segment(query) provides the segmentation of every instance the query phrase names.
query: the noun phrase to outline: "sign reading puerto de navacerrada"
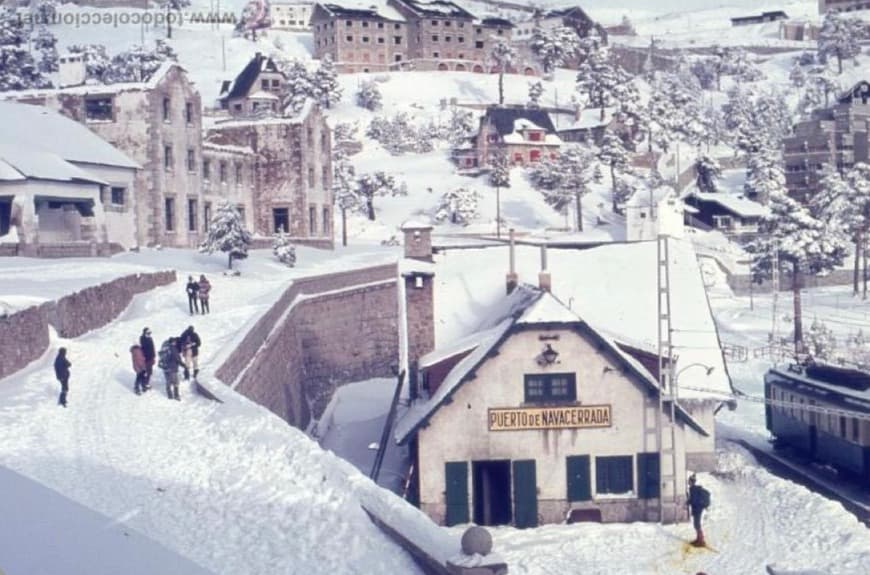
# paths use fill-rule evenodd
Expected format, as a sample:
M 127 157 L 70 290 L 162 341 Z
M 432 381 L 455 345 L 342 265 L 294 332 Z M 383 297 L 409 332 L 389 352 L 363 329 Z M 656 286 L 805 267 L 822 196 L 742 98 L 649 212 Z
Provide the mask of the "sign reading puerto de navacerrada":
M 549 429 L 596 428 L 611 426 L 611 405 L 595 405 L 593 406 L 574 406 L 543 408 L 489 408 L 488 413 L 489 431 L 499 431 Z

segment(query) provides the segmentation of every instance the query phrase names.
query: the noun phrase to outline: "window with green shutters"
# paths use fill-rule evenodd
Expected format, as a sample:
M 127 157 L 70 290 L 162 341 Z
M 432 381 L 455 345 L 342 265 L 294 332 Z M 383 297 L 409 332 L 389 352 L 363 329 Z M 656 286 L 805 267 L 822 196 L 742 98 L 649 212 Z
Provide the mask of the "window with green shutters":
M 567 488 L 567 501 L 586 501 L 591 499 L 590 459 L 589 455 L 566 456 Z
M 633 491 L 633 468 L 632 464 L 633 456 L 623 456 L 596 457 L 596 492 L 598 495 L 607 494 L 625 494 Z
M 659 497 L 660 479 L 660 460 L 659 453 L 637 453 L 638 482 L 638 497 L 648 499 Z

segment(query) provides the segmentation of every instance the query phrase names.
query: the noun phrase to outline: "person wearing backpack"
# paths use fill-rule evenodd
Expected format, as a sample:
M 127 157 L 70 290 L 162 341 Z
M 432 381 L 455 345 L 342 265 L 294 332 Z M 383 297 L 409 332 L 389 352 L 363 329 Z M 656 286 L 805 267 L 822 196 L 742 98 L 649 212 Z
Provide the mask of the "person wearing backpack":
M 165 341 L 161 346 L 158 357 L 158 366 L 164 373 L 166 384 L 166 390 L 168 398 L 181 401 L 178 388 L 179 383 L 178 374 L 178 370 L 180 366 L 186 367 L 181 358 L 177 344 L 176 338 L 172 337 Z
M 690 544 L 696 547 L 703 547 L 706 545 L 701 520 L 704 510 L 708 508 L 710 504 L 710 492 L 697 483 L 696 475 L 692 474 L 689 478 L 689 492 L 687 502 L 693 521 L 693 526 L 696 532 L 696 538 Z

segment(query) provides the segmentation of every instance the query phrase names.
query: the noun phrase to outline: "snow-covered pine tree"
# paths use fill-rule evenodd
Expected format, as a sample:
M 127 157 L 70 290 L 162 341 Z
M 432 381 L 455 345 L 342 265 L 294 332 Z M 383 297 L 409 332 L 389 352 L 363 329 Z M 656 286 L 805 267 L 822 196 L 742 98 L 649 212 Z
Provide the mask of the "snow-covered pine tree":
M 550 29 L 544 29 L 537 24 L 533 30 L 529 46 L 532 52 L 541 63 L 545 74 L 551 74 L 557 67 L 561 66 L 568 60 L 576 56 L 581 51 L 580 38 L 574 29 L 565 26 L 561 26 Z
M 357 96 L 357 104 L 361 107 L 373 111 L 379 110 L 382 106 L 382 97 L 377 84 L 374 80 L 366 80 L 361 83 Z
M 479 217 L 479 212 L 478 205 L 480 196 L 477 191 L 472 188 L 460 187 L 455 189 L 445 192 L 440 199 L 435 211 L 435 220 L 439 222 L 449 221 L 451 223 L 466 226 Z
M 541 81 L 528 82 L 528 101 L 527 108 L 536 109 L 540 108 L 540 100 L 544 92 L 544 88 Z
M 846 17 L 835 11 L 830 11 L 826 15 L 817 40 L 819 55 L 825 63 L 829 57 L 837 58 L 838 74 L 842 74 L 843 69 L 842 64 L 844 59 L 855 58 L 861 51 L 861 41 L 867 37 L 866 23 L 862 19 L 851 17 Z
M 127 82 L 143 82 L 148 80 L 161 66 L 166 61 L 177 61 L 177 55 L 171 47 L 162 39 L 156 39 L 154 49 L 150 49 L 143 46 L 134 46 L 128 50 L 115 55 L 104 75 L 104 81 L 109 84 Z
M 374 206 L 374 198 L 378 196 L 392 196 L 407 195 L 406 189 L 401 186 L 397 186 L 394 177 L 382 171 L 378 171 L 373 173 L 361 175 L 356 181 L 357 189 L 357 195 L 362 201 L 362 206 L 369 220 L 375 221 L 376 217 Z
M 854 365 L 860 369 L 866 370 L 870 370 L 870 344 L 865 337 L 861 328 L 856 333 L 850 334 L 846 340 L 845 359 L 847 363 Z
M 359 209 L 360 203 L 357 193 L 355 170 L 344 151 L 344 147 L 337 146 L 333 148 L 332 167 L 333 171 L 332 188 L 334 201 L 341 214 L 342 234 L 342 245 L 347 247 L 347 212 Z
M 490 151 L 488 162 L 490 168 L 489 177 L 489 181 L 492 186 L 498 188 L 510 188 L 510 163 L 505 149 L 497 148 Z
M 587 96 L 590 108 L 600 108 L 600 114 L 602 121 L 605 116 L 605 107 L 613 106 L 618 103 L 618 90 L 621 84 L 630 80 L 627 76 L 618 66 L 612 65 L 609 60 L 609 53 L 605 47 L 591 52 L 579 67 L 576 82 L 577 90 Z
M 228 202 L 224 202 L 218 208 L 208 228 L 207 236 L 200 246 L 200 252 L 211 254 L 216 251 L 220 251 L 228 255 L 228 266 L 231 270 L 233 259 L 243 259 L 247 257 L 248 246 L 251 242 L 251 234 L 246 230 L 236 207 Z
M 820 190 L 811 200 L 810 206 L 813 213 L 832 227 L 840 229 L 851 239 L 854 245 L 853 294 L 858 295 L 859 291 L 860 265 L 863 247 L 870 232 L 870 165 L 859 162 L 842 176 L 832 165 L 824 165 L 819 184 Z
M 796 58 L 790 71 L 789 79 L 793 87 L 798 88 L 803 88 L 807 82 L 807 75 L 804 66 L 802 66 L 797 58 Z
M 794 315 L 794 340 L 796 353 L 803 353 L 803 342 L 801 292 L 804 274 L 817 274 L 829 271 L 841 264 L 846 252 L 845 243 L 839 233 L 812 216 L 808 208 L 790 197 L 782 184 L 776 183 L 770 186 L 771 190 L 768 205 L 771 213 L 763 218 L 760 233 L 744 247 L 752 257 L 751 271 L 755 280 L 759 281 L 781 271 L 773 269 L 775 260 L 791 272 Z
M 290 62 L 280 61 L 279 68 L 287 78 L 286 87 L 286 91 L 283 97 L 283 104 L 286 110 L 295 115 L 301 111 L 307 99 L 316 97 L 314 95 L 313 77 L 304 62 L 298 59 L 295 59 Z
M 35 60 L 27 48 L 27 31 L 24 27 L 23 21 L 13 9 L 3 6 L 0 10 L 0 91 L 21 90 L 35 88 L 44 88 L 51 87 L 51 82 L 40 71 Z
M 709 193 L 713 193 L 718 191 L 717 181 L 722 178 L 722 173 L 721 168 L 717 160 L 710 155 L 701 153 L 695 160 L 694 166 L 696 177 L 696 185 L 700 192 Z
M 836 357 L 838 349 L 836 338 L 832 330 L 827 327 L 825 323 L 814 318 L 808 333 L 808 338 L 807 353 L 811 356 L 813 360 L 820 360 L 824 362 L 830 362 Z
M 489 51 L 488 58 L 493 67 L 497 67 L 498 73 L 499 105 L 504 105 L 504 75 L 513 65 L 516 55 L 515 49 L 504 39 L 492 36 L 491 39 L 491 46 Z
M 767 204 L 770 197 L 785 190 L 785 177 L 783 171 L 780 147 L 774 148 L 764 142 L 756 151 L 748 153 L 746 179 L 744 185 L 744 193 L 749 198 L 763 204 Z
M 46 26 L 42 25 L 35 29 L 31 37 L 32 41 L 32 52 L 39 53 L 39 61 L 38 66 L 41 73 L 49 73 L 58 71 L 59 63 L 59 57 L 57 49 L 57 40 L 54 35 L 50 32 Z
M 576 217 L 575 222 L 578 231 L 583 231 L 582 206 L 582 197 L 589 192 L 596 163 L 593 154 L 588 148 L 574 145 L 564 147 L 554 163 L 558 174 L 558 184 L 555 189 L 544 192 L 544 200 L 558 211 L 562 212 L 570 207 L 573 202 Z
M 447 139 L 452 146 L 456 146 L 466 141 L 475 134 L 477 127 L 477 122 L 474 114 L 470 111 L 453 106 L 451 110 L 448 129 Z
M 318 68 L 315 72 L 312 81 L 313 91 L 315 99 L 325 108 L 330 108 L 341 100 L 342 93 L 342 89 L 337 79 L 337 76 L 331 56 L 327 54 L 322 59 Z
M 625 171 L 629 164 L 629 157 L 622 140 L 613 131 L 608 129 L 605 132 L 599 147 L 598 158 L 609 170 L 611 180 L 612 198 L 612 211 L 618 212 L 619 197 L 617 186 L 617 174 Z
M 55 22 L 57 11 L 57 3 L 53 0 L 35 0 L 30 3 L 30 10 L 36 21 L 38 23 L 45 25 L 54 24 Z
M 82 54 L 86 70 L 86 79 L 104 84 L 107 72 L 111 66 L 111 60 L 107 53 L 105 45 L 88 44 L 86 45 L 72 45 L 68 47 L 68 52 L 72 54 Z
M 280 262 L 290 267 L 295 267 L 296 259 L 296 253 L 295 246 L 293 246 L 289 237 L 282 229 L 276 236 L 273 245 L 273 254 L 278 260 Z

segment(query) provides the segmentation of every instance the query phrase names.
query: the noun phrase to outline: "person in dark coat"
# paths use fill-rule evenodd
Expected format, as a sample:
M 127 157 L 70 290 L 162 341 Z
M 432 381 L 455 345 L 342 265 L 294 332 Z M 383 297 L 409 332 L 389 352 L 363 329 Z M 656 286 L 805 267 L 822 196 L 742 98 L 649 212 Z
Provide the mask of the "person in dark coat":
M 690 544 L 697 547 L 703 547 L 706 545 L 702 528 L 701 519 L 703 512 L 706 507 L 702 493 L 704 490 L 698 483 L 694 473 L 689 478 L 689 491 L 687 503 L 689 507 L 693 522 L 693 526 L 696 532 L 696 539 Z
M 134 390 L 137 395 L 139 395 L 146 390 L 145 383 L 145 379 L 147 371 L 147 366 L 144 354 L 140 345 L 133 345 L 130 349 L 132 364 L 134 372 L 136 375 L 134 386 Z
M 209 281 L 204 275 L 201 275 L 198 283 L 199 285 L 199 291 L 200 309 L 202 314 L 210 313 L 209 300 L 211 285 Z
M 187 368 L 180 355 L 178 342 L 177 338 L 171 338 L 167 341 L 169 352 L 165 360 L 160 366 L 164 373 L 166 384 L 166 390 L 168 398 L 178 400 L 180 400 L 179 389 L 178 372 L 179 366 Z
M 61 385 L 61 390 L 58 402 L 58 404 L 64 407 L 67 407 L 67 397 L 71 363 L 66 356 L 67 351 L 66 348 L 60 347 L 54 362 L 54 368 L 56 377 Z
M 143 329 L 142 334 L 139 339 L 139 343 L 146 365 L 146 370 L 144 380 L 144 391 L 150 389 L 150 381 L 153 371 L 153 367 L 156 360 L 156 352 L 150 329 L 147 327 Z
M 184 371 L 184 379 L 188 380 L 190 376 L 190 369 L 192 369 L 194 380 L 198 375 L 198 359 L 199 349 L 201 345 L 201 341 L 200 337 L 195 331 L 194 326 L 191 325 L 183 332 L 179 338 L 181 352 L 186 365 Z
M 186 287 L 186 292 L 188 296 L 190 314 L 199 313 L 198 295 L 199 289 L 199 283 L 190 275 Z

